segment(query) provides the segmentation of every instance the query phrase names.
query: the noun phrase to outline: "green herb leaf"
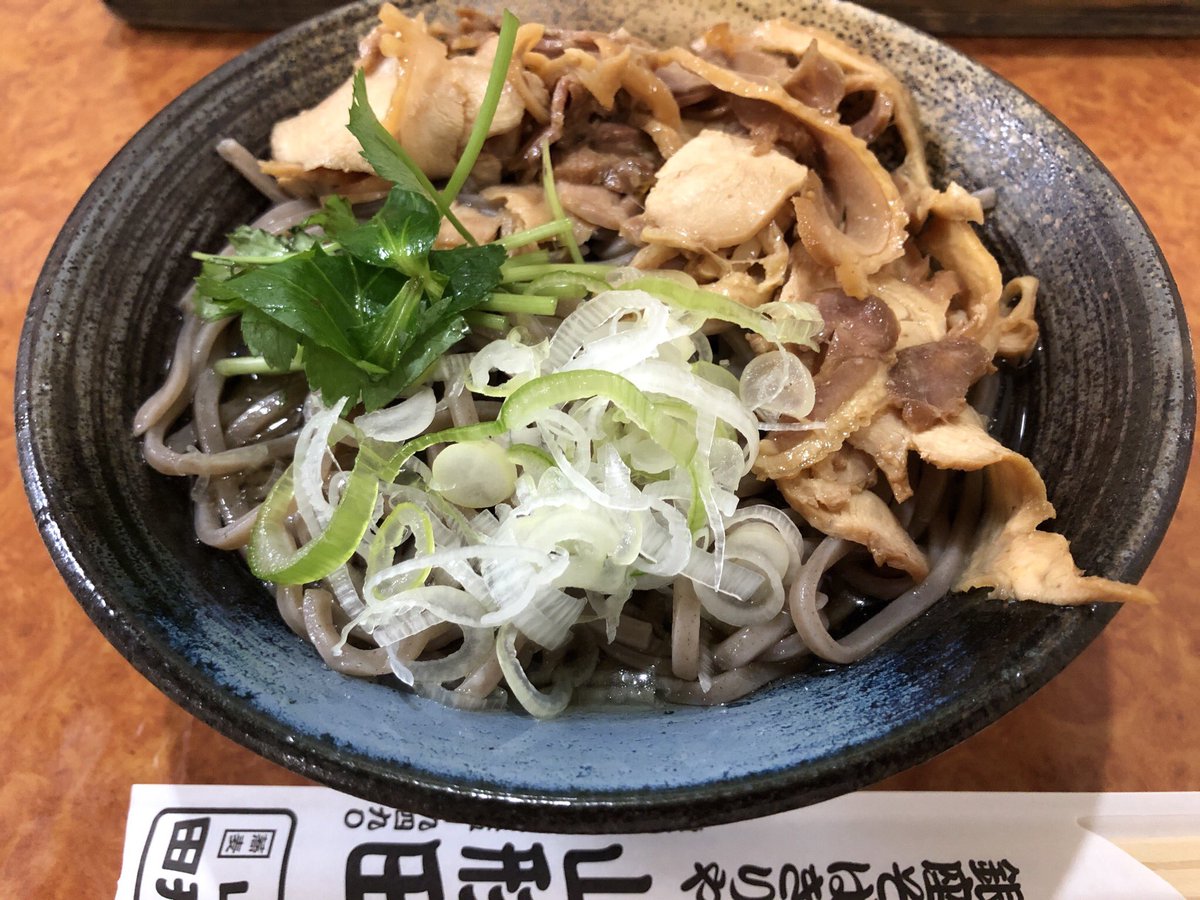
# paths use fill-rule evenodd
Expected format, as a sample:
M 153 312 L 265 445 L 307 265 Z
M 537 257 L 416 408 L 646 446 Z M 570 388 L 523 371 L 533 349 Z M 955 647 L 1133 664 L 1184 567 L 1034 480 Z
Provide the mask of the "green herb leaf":
M 320 392 L 326 403 L 332 403 L 343 396 L 348 398 L 347 408 L 357 403 L 363 389 L 371 384 L 371 377 L 358 366 L 337 354 L 322 347 L 306 344 L 303 352 L 304 368 L 310 387 Z M 394 394 L 382 403 L 385 403 L 394 398 Z
M 197 278 L 193 306 L 198 316 L 205 321 L 213 321 L 244 311 L 244 304 L 239 303 L 240 291 L 228 283 L 235 275 L 249 267 L 284 260 L 308 250 L 317 243 L 317 239 L 300 228 L 280 235 L 248 226 L 240 226 L 226 237 L 234 252 L 228 255 L 192 254 L 202 260 L 201 273 Z
M 507 257 L 503 249 L 495 244 L 481 247 L 462 247 L 446 251 L 433 251 L 429 256 L 430 269 L 447 280 L 441 297 L 427 302 L 411 320 L 412 324 L 400 345 L 401 349 L 390 375 L 362 385 L 362 401 L 368 410 L 385 405 L 416 380 L 439 358 L 466 335 L 468 327 L 463 314 L 483 303 L 500 282 L 500 266 Z
M 261 229 L 243 225 L 238 227 L 228 235 L 228 240 L 234 250 L 233 257 L 280 257 L 307 250 L 318 242 L 316 238 L 302 230 L 296 230 L 282 234 L 277 234 Z
M 378 120 L 368 102 L 364 73 L 360 68 L 354 74 L 353 95 L 348 127 L 362 147 L 362 154 L 378 175 L 392 182 L 402 190 L 423 195 L 431 202 L 442 216 L 448 219 L 468 244 L 475 245 L 477 241 L 449 208 L 453 198 L 444 199 L 418 165 Z
M 378 175 L 405 190 L 423 194 L 432 200 L 438 193 L 422 170 L 378 119 L 371 108 L 366 89 L 365 74 L 361 68 L 354 72 L 352 102 L 350 110 L 348 128 L 358 140 L 362 148 L 362 155 Z
M 347 233 L 363 225 L 354 212 L 351 203 L 344 197 L 334 194 L 324 198 L 320 209 L 309 216 L 305 223 L 306 226 L 320 226 L 328 236 Z
M 421 282 L 414 278 L 405 285 L 382 314 L 372 323 L 372 339 L 367 351 L 367 358 L 389 371 L 397 366 L 401 354 L 412 342 L 414 335 L 411 327 L 422 298 Z
M 303 254 L 276 264 L 252 269 L 231 280 L 243 300 L 277 322 L 304 336 L 306 342 L 334 351 L 347 360 L 360 365 L 366 357 L 371 321 L 389 305 L 408 279 L 395 270 L 367 265 L 348 255 L 329 255 L 317 246 Z
M 299 338 L 295 331 L 280 324 L 255 308 L 246 308 L 242 314 L 240 325 L 244 341 L 252 354 L 262 357 L 271 369 L 288 370 L 297 353 Z
M 345 396 L 372 409 L 390 402 L 467 332 L 463 313 L 485 302 L 500 280 L 505 251 L 497 245 L 428 252 L 427 210 L 418 205 L 413 209 L 414 225 L 408 228 L 392 211 L 389 226 L 381 221 L 375 234 L 386 228 L 390 246 L 423 249 L 424 255 L 410 255 L 407 263 L 425 271 L 425 277 L 408 277 L 396 269 L 370 263 L 348 253 L 332 255 L 318 246 L 274 264 L 252 267 L 217 284 L 222 295 L 236 298 L 222 302 L 225 308 L 241 311 L 243 335 L 249 349 L 273 368 L 287 369 L 299 348 L 310 385 L 329 400 Z M 337 226 L 349 234 L 353 230 L 344 224 Z M 342 215 L 335 207 L 331 217 Z
M 465 336 L 468 330 L 465 320 L 460 315 L 442 321 L 439 326 L 425 329 L 409 343 L 409 348 L 398 362 L 397 367 L 390 375 L 378 382 L 363 385 L 362 400 L 365 408 L 369 411 L 386 405 L 417 379 L 439 358 Z
M 359 222 L 349 202 L 334 196 L 301 227 L 281 236 L 242 227 L 230 235 L 231 255 L 193 254 L 203 262 L 196 293 L 196 312 L 209 319 L 240 313 L 243 339 L 254 357 L 245 364 L 284 371 L 300 363 L 310 383 L 329 403 L 343 396 L 372 410 L 388 403 L 417 380 L 469 330 L 464 316 L 484 305 L 501 282 L 508 251 L 498 242 L 481 247 L 448 208 L 482 148 L 504 86 L 517 26 L 516 19 L 506 13 L 491 79 L 465 151 L 446 190 L 440 193 L 370 109 L 363 72 L 355 73 L 349 125 L 372 169 L 395 184 L 381 209 L 366 222 Z M 462 234 L 468 245 L 450 250 L 432 250 L 443 217 Z M 506 297 L 503 302 L 517 309 L 540 309 L 554 303 L 554 297 Z M 325 236 L 317 239 L 304 230 L 319 225 Z
M 349 253 L 362 261 L 378 266 L 394 268 L 410 276 L 422 276 L 427 270 L 425 259 L 433 245 L 439 229 L 441 217 L 435 205 L 422 195 L 399 188 L 393 188 L 381 209 L 368 222 L 360 223 L 355 217 L 349 203 L 340 197 L 329 198 L 324 209 L 310 220 L 323 227 L 327 235 Z
M 229 288 L 227 283 L 235 271 L 231 267 L 209 262 L 203 262 L 201 273 L 195 280 L 195 289 L 193 297 L 193 308 L 199 318 L 205 321 L 215 321 L 241 311 L 243 307 L 235 302 L 240 298 L 235 288 Z
M 458 315 L 482 302 L 501 282 L 501 267 L 508 255 L 502 246 L 494 243 L 475 247 L 464 246 L 448 250 L 434 250 L 429 255 L 430 270 L 445 276 L 449 280 L 442 299 L 448 303 L 447 309 Z

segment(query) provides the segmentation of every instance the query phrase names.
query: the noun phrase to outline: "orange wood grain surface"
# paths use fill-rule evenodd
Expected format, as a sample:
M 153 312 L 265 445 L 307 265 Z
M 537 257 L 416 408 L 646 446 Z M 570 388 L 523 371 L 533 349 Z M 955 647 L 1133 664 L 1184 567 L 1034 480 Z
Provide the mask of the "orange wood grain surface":
M 112 897 L 115 887 L 130 785 L 137 782 L 304 784 L 302 780 L 218 735 L 166 700 L 105 642 L 62 584 L 35 529 L 17 471 L 12 421 L 0 421 L 0 603 L 0 897 Z M 1144 582 L 1163 599 L 1157 608 L 1127 609 L 1068 670 L 1018 710 L 951 751 L 886 783 L 896 789 L 1121 791 L 1200 789 L 1200 620 L 1192 593 L 1200 583 L 1200 474 L 1189 481 L 1171 529 Z M 97 0 L 6 0 L 0 7 L 0 146 L 5 156 L 0 194 L 0 383 L 11 398 L 17 340 L 33 283 L 52 240 L 85 187 L 126 139 L 189 84 L 260 39 L 261 35 L 139 32 L 115 20 Z M 1200 316 L 1200 40 L 988 40 L 957 40 L 958 47 L 1012 80 L 1051 109 L 1101 157 L 1144 214 L 1172 268 L 1194 324 Z

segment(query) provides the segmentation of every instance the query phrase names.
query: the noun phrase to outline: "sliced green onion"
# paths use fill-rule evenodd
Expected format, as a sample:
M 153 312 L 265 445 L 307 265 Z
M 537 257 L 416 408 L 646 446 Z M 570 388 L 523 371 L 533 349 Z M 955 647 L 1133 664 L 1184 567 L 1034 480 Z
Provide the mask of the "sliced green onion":
M 515 444 L 507 450 L 508 458 L 516 465 L 536 477 L 540 477 L 546 470 L 553 468 L 555 464 L 553 458 L 545 451 L 537 447 L 526 444 Z
M 366 466 L 356 466 L 350 476 L 340 501 L 325 529 L 300 548 L 295 548 L 285 526 L 293 498 L 293 475 L 290 467 L 275 483 L 256 521 L 249 545 L 248 560 L 250 568 L 256 577 L 279 584 L 303 584 L 321 579 L 349 560 L 361 543 L 373 516 L 380 482 Z
M 664 414 L 650 398 L 622 376 L 596 370 L 577 370 L 555 373 L 536 378 L 518 387 L 505 400 L 495 421 L 449 429 L 421 436 L 401 446 L 381 468 L 379 476 L 382 481 L 392 481 L 405 462 L 415 454 L 435 444 L 490 438 L 527 426 L 544 410 L 569 402 L 600 396 L 614 403 L 630 421 L 648 434 L 682 466 L 689 465 L 695 453 L 697 441 L 694 432 L 672 416 Z
M 696 436 L 672 417 L 662 415 L 652 400 L 621 375 L 596 370 L 577 370 L 546 375 L 528 382 L 515 390 L 504 402 L 499 418 L 506 430 L 514 430 L 530 424 L 542 410 L 577 400 L 600 396 L 609 400 L 622 410 L 631 422 L 646 432 L 683 466 L 691 460 L 696 448 Z
M 365 584 L 378 589 L 379 573 L 394 562 L 396 549 L 411 535 L 414 539 L 417 556 L 427 556 L 436 551 L 432 523 L 428 514 L 414 503 L 406 502 L 395 506 L 379 528 L 368 550 Z M 396 593 L 407 588 L 423 584 L 431 574 L 431 568 L 427 567 L 399 577 L 383 586 L 384 593 Z M 364 590 L 364 598 L 368 603 L 372 602 L 374 591 Z
M 518 632 L 514 625 L 506 624 L 499 629 L 496 642 L 497 658 L 507 685 L 519 702 L 529 713 L 538 718 L 551 718 L 561 713 L 567 707 L 574 687 L 566 677 L 555 678 L 548 694 L 533 685 L 517 657 L 517 643 Z
M 691 371 L 698 377 L 718 387 L 725 389 L 735 396 L 738 396 L 740 388 L 740 380 L 729 369 L 711 362 L 698 361 L 691 364 Z
M 620 284 L 619 290 L 642 290 L 659 298 L 670 305 L 714 319 L 730 322 L 777 343 L 797 343 L 816 349 L 814 339 L 823 324 L 814 308 L 811 316 L 806 314 L 805 305 L 793 304 L 803 314 L 778 321 L 717 293 L 688 285 L 674 279 L 660 276 L 645 276 Z
M 498 418 L 494 421 L 457 427 L 423 435 L 404 444 L 388 459 L 380 462 L 379 477 L 381 481 L 390 482 L 394 481 L 403 465 L 416 454 L 436 444 L 475 440 L 482 440 L 502 435 L 506 429 Z
M 505 449 L 495 442 L 488 441 L 466 441 L 447 446 L 434 460 L 429 488 L 459 506 L 474 509 L 488 509 L 510 498 L 515 488 L 517 475 L 515 465 L 507 456 Z

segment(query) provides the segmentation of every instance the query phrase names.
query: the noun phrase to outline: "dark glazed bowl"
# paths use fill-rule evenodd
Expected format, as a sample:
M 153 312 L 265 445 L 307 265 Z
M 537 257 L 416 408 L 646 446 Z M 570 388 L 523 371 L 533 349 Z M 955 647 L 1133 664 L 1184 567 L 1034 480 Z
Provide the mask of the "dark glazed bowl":
M 186 483 L 150 472 L 129 432 L 134 409 L 160 383 L 178 323 L 176 301 L 195 273 L 188 251 L 218 248 L 223 232 L 257 214 L 264 202 L 210 150 L 218 136 L 233 136 L 262 153 L 271 122 L 312 103 L 346 75 L 354 42 L 367 29 L 372 7 L 357 4 L 299 26 L 236 59 L 184 94 L 141 131 L 101 174 L 67 222 L 37 284 L 20 347 L 16 408 L 22 470 L 38 525 L 67 583 L 103 633 L 146 677 L 202 720 L 272 760 L 355 795 L 445 818 L 519 828 L 603 832 L 689 827 L 755 816 L 818 801 L 869 784 L 948 748 L 1011 709 L 1060 671 L 1110 621 L 1115 607 L 1060 608 L 955 597 L 939 604 L 875 655 L 854 666 L 794 677 L 723 709 L 579 710 L 552 721 L 450 710 L 379 684 L 335 675 L 277 619 L 272 599 L 236 556 L 202 547 L 193 537 Z M 999 191 L 986 233 L 1009 276 L 1030 271 L 1042 279 L 1043 353 L 1010 386 L 1022 444 L 1046 476 L 1062 529 L 1086 570 L 1132 581 L 1143 573 L 1165 530 L 1183 483 L 1193 427 L 1193 374 L 1184 315 L 1161 254 L 1122 191 L 1078 140 L 1015 88 L 925 35 L 848 4 L 750 3 L 757 15 L 785 13 L 836 32 L 897 69 L 922 107 L 939 178 Z M 676 4 L 618 4 L 630 29 L 661 38 L 665 21 L 680 32 L 734 10 Z M 559 21 L 596 21 L 579 3 L 552 7 Z

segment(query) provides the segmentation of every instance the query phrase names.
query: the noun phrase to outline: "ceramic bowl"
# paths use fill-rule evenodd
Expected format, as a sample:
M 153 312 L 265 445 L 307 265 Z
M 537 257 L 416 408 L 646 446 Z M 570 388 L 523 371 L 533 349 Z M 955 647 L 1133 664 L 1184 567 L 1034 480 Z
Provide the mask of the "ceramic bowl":
M 851 667 L 823 668 L 782 681 L 725 708 L 582 709 L 545 723 L 516 713 L 483 714 L 451 710 L 381 684 L 336 675 L 278 620 L 271 597 L 237 556 L 201 547 L 193 536 L 186 482 L 160 477 L 144 465 L 130 431 L 134 410 L 161 381 L 179 322 L 176 301 L 196 272 L 188 252 L 219 247 L 223 233 L 260 212 L 264 201 L 211 151 L 217 138 L 230 135 L 262 154 L 272 122 L 314 102 L 347 75 L 353 47 L 374 13 L 370 5 L 353 5 L 290 29 L 225 65 L 176 100 L 139 132 L 98 177 L 63 228 L 37 285 L 20 345 L 16 406 L 21 465 L 35 517 L 66 582 L 102 632 L 146 677 L 205 723 L 292 770 L 370 800 L 450 819 L 529 829 L 601 832 L 691 827 L 764 814 L 817 801 L 867 785 L 949 748 L 1023 701 L 1066 665 L 1114 616 L 1115 606 L 1063 608 L 955 596 L 940 603 L 873 656 Z M 1080 565 L 1094 573 L 1135 581 L 1152 558 L 1179 495 L 1189 454 L 1194 408 L 1191 357 L 1182 308 L 1160 253 L 1126 196 L 1090 152 L 1058 122 L 1014 87 L 926 35 L 849 4 L 804 2 L 701 5 L 676 1 L 664 4 L 560 4 L 540 17 L 610 26 L 619 20 L 653 38 L 683 34 L 718 18 L 783 13 L 830 30 L 891 65 L 914 91 L 923 113 L 938 178 L 999 193 L 985 233 L 1008 275 L 1031 272 L 1042 280 L 1042 347 L 1034 363 L 1008 382 L 1007 435 L 1038 463 Z

